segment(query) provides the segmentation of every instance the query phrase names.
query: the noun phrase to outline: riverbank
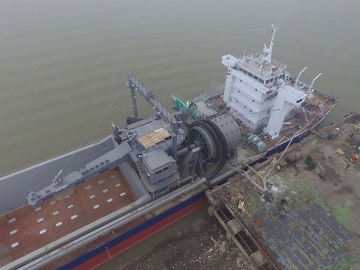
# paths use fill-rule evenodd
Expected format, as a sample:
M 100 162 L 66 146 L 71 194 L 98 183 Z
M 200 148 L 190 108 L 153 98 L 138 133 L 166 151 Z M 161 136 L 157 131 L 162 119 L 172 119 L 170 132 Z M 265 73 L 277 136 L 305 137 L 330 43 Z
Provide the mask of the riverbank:
M 245 230 L 257 248 L 245 248 L 245 252 L 250 256 L 261 250 L 267 260 L 259 260 L 258 265 L 263 267 L 270 263 L 274 269 L 325 269 L 329 270 L 348 269 L 360 269 L 360 233 L 358 225 L 360 221 L 360 200 L 358 195 L 360 191 L 360 165 L 357 154 L 360 146 L 357 139 L 360 134 L 359 116 L 355 114 L 330 126 L 317 131 L 312 130 L 312 134 L 299 143 L 290 146 L 283 157 L 279 154 L 271 157 L 268 161 L 253 167 L 255 174 L 252 170 L 248 175 L 258 186 L 263 186 L 264 176 L 266 180 L 266 192 L 262 192 L 245 177 L 241 175 L 237 175 L 230 179 L 225 184 L 207 192 L 208 199 L 218 219 L 226 224 L 230 219 L 235 218 L 241 226 L 230 226 L 238 241 Z
M 178 237 L 166 240 L 125 266 L 120 267 L 117 269 L 132 270 L 138 270 L 147 269 L 151 270 L 188 269 L 238 269 L 251 270 L 249 262 L 232 241 L 228 241 L 225 236 L 225 232 L 218 223 L 217 221 L 211 219 L 207 221 L 199 227 L 197 231 L 190 232 L 183 235 L 179 234 Z
M 359 211 L 355 211 L 360 205 L 359 195 L 360 162 L 348 163 L 358 149 L 349 142 L 350 135 L 357 132 L 353 123 L 340 123 L 311 136 L 301 143 L 290 148 L 288 153 L 301 151 L 303 157 L 295 163 L 287 166 L 279 171 L 273 170 L 268 180 L 278 188 L 275 194 L 274 207 L 281 207 L 279 200 L 285 198 L 287 202 L 286 213 L 300 213 L 304 216 L 314 204 L 317 208 L 315 213 L 327 213 L 338 221 L 339 226 L 336 230 L 346 241 L 336 237 L 332 231 L 315 216 L 323 228 L 318 227 L 315 221 L 310 222 L 314 227 L 319 228 L 319 234 L 325 234 L 324 238 L 317 236 L 318 240 L 312 239 L 311 236 L 301 231 L 301 226 L 292 220 L 292 227 L 295 231 L 299 227 L 299 233 L 305 235 L 301 240 L 309 245 L 315 242 L 317 248 L 324 246 L 319 252 L 311 251 L 315 254 L 305 254 L 304 263 L 308 266 L 330 269 L 358 269 L 359 265 L 358 256 L 360 251 L 359 230 L 358 224 L 360 220 Z M 134 270 L 141 269 L 251 269 L 250 264 L 232 241 L 227 241 L 224 230 L 214 218 L 199 227 L 198 231 L 187 233 L 163 242 L 127 265 L 118 269 Z M 250 186 L 245 206 L 249 214 L 257 203 L 250 198 L 250 191 L 254 190 L 255 194 L 253 198 L 258 201 L 256 189 Z M 241 192 L 236 188 L 235 181 L 242 187 L 247 186 L 234 178 L 233 184 L 227 193 Z M 309 154 L 313 159 L 315 167 L 309 168 L 307 160 Z M 273 164 L 267 164 L 269 166 L 260 168 L 259 173 L 264 174 Z M 325 232 L 330 232 L 331 237 L 335 237 L 335 243 Z M 336 134 L 334 138 L 328 139 L 328 134 Z M 236 194 L 231 194 L 231 199 L 237 199 Z M 340 233 L 339 229 L 343 230 L 347 235 Z M 287 261 L 291 264 L 296 262 Z

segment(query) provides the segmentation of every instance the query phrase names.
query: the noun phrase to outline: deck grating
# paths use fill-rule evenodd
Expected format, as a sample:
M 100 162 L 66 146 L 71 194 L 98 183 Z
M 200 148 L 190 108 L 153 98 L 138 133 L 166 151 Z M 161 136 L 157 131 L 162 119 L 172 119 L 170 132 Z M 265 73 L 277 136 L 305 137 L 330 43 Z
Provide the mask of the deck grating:
M 20 208 L 0 217 L 0 267 L 50 243 L 70 233 L 135 201 L 136 199 L 123 176 L 119 168 L 115 168 L 72 189 L 66 191 L 52 198 L 52 200 L 43 202 L 40 207 L 35 209 L 28 205 Z M 101 207 L 105 202 L 107 207 Z M 91 186 L 91 189 L 86 189 L 87 186 Z M 90 200 L 91 194 L 95 196 Z M 124 195 L 119 197 L 119 193 Z M 112 178 L 113 174 L 117 177 Z

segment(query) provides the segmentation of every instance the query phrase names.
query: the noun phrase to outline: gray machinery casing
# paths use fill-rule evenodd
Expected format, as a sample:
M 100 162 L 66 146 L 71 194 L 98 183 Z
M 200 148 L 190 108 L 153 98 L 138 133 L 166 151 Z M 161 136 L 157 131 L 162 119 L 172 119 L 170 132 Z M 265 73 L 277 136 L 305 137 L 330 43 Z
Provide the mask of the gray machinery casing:
M 238 125 L 234 119 L 231 115 L 223 115 L 215 118 L 211 120 L 213 122 L 218 126 L 225 137 L 228 144 L 228 148 L 229 150 L 234 149 L 240 144 L 241 140 L 241 133 Z

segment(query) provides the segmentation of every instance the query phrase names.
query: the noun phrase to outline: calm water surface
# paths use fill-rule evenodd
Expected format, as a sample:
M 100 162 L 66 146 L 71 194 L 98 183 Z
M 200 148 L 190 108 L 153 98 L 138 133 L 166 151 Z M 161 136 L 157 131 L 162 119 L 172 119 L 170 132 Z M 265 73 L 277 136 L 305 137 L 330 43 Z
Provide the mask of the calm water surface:
M 359 110 L 360 32 L 360 4 L 355 0 L 338 1 L 316 0 L 290 1 L 286 0 L 268 1 L 217 1 L 213 0 L 183 1 L 140 0 L 96 1 L 92 0 L 64 1 L 39 0 L 27 1 L 5 0 L 0 2 L 0 175 L 4 174 L 74 148 L 80 146 L 111 103 L 118 97 L 88 138 L 85 143 L 111 133 L 110 120 L 123 127 L 125 116 L 132 114 L 129 91 L 124 84 L 129 73 L 135 73 L 166 102 L 170 103 L 169 96 L 173 91 L 190 100 L 202 94 L 205 90 L 209 93 L 222 90 L 226 68 L 220 63 L 221 56 L 229 53 L 238 57 L 246 51 L 259 52 L 270 40 L 272 23 L 278 22 L 280 28 L 276 36 L 273 58 L 287 64 L 294 77 L 306 66 L 309 67 L 300 79 L 308 83 L 321 72 L 322 76 L 316 81 L 315 87 L 339 98 L 339 103 L 327 121 L 339 118 L 353 110 Z M 142 113 L 146 112 L 146 104 L 138 99 Z
M 118 94 L 118 98 L 87 141 L 88 142 L 111 133 L 110 120 L 114 120 L 118 125 L 123 126 L 125 116 L 132 113 L 129 97 L 129 90 L 123 85 L 129 73 L 135 73 L 166 102 L 171 92 L 179 93 L 184 99 L 193 99 L 206 91 L 222 91 L 225 69 L 221 63 L 221 56 L 229 53 L 239 57 L 245 50 L 255 52 L 261 51 L 264 43 L 268 44 L 271 33 L 270 24 L 277 21 L 280 29 L 276 37 L 273 58 L 287 64 L 294 77 L 304 66 L 308 67 L 301 80 L 310 83 L 319 72 L 324 73 L 315 83 L 316 87 L 339 97 L 339 104 L 331 116 L 335 118 L 357 109 L 359 102 L 358 76 L 360 69 L 360 28 L 360 6 L 357 1 L 328 1 L 324 0 L 291 2 L 286 0 L 264 1 L 164 1 L 158 0 L 140 1 L 5 1 L 0 1 L 0 159 L 0 175 L 79 146 Z

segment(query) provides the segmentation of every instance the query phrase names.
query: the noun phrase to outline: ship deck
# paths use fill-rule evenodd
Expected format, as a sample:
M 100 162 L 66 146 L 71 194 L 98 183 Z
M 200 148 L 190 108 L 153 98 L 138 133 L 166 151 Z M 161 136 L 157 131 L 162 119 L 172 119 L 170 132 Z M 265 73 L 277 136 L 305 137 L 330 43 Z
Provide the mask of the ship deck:
M 283 130 L 281 131 L 280 136 L 274 139 L 262 138 L 266 144 L 264 153 L 294 136 L 294 134 L 298 134 L 309 129 L 313 130 L 325 115 L 327 115 L 333 108 L 335 104 L 335 101 L 314 91 L 311 95 L 301 107 L 297 109 L 297 113 L 291 116 L 289 114 L 284 120 Z M 222 106 L 223 102 L 223 95 L 219 95 L 214 98 L 209 98 L 210 101 L 215 104 L 218 108 L 217 114 L 220 115 L 229 113 L 229 107 L 225 106 Z M 238 153 L 242 159 L 246 159 L 259 154 L 259 153 L 249 145 L 243 143 L 241 149 Z M 251 133 L 259 133 L 262 131 L 255 131 L 248 128 L 244 125 L 240 125 L 241 134 L 243 135 Z M 302 87 L 300 91 L 306 93 L 308 88 Z M 290 86 L 294 86 L 292 82 Z
M 135 201 L 136 199 L 120 170 L 117 168 L 102 174 L 80 185 L 43 202 L 39 207 L 35 209 L 28 205 L 20 208 L 0 217 L 0 257 L 1 257 L 0 266 L 3 266 L 62 237 L 123 207 Z

